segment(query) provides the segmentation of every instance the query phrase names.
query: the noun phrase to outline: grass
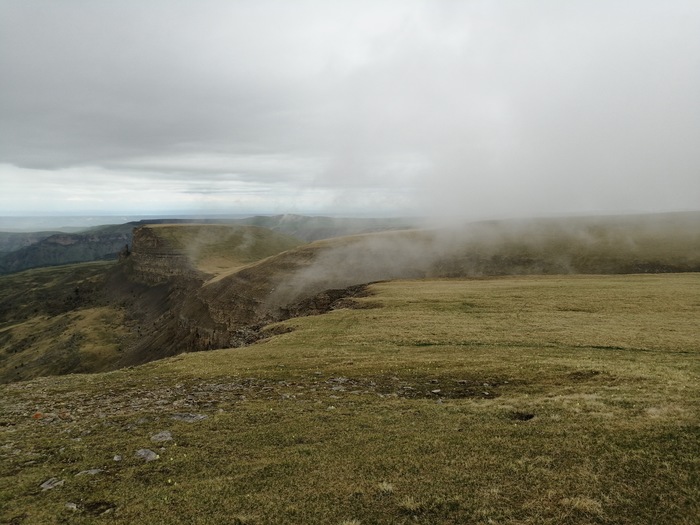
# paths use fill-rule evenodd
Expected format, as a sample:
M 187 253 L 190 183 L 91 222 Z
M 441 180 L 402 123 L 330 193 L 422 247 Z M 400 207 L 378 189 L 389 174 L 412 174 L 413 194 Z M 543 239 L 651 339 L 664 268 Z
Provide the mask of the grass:
M 109 307 L 98 299 L 105 273 L 113 267 L 113 263 L 97 262 L 29 270 L 0 277 L 0 344 L 2 348 L 0 355 L 0 382 L 14 381 L 36 376 L 81 371 L 103 371 L 119 359 L 123 340 L 129 331 L 124 325 L 124 311 L 114 305 Z
M 697 324 L 700 308 L 700 274 L 647 276 L 516 277 L 474 280 L 402 281 L 374 284 L 366 301 L 380 307 L 338 310 L 325 315 L 289 320 L 282 324 L 294 330 L 250 347 L 184 355 L 135 368 L 102 374 L 47 378 L 0 386 L 0 521 L 10 523 L 142 523 L 351 524 L 388 523 L 610 524 L 695 523 L 699 513 L 700 399 Z M 148 463 L 133 456 L 141 448 L 150 448 L 161 457 Z M 54 476 L 65 484 L 43 492 L 39 485 Z M 155 444 L 150 437 L 168 429 L 174 440 Z M 189 423 L 183 413 L 208 416 Z M 104 472 L 76 477 L 79 472 L 98 468 Z

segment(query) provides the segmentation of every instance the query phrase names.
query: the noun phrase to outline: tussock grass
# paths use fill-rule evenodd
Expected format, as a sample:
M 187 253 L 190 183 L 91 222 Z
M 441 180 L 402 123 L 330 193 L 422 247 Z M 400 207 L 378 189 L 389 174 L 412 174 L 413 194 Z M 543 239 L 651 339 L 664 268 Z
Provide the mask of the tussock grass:
M 694 524 L 699 513 L 700 392 L 697 335 L 699 274 L 652 276 L 520 277 L 474 280 L 401 281 L 371 285 L 373 296 L 357 300 L 379 302 L 380 308 L 343 310 L 282 323 L 293 330 L 250 347 L 184 355 L 118 372 L 41 379 L 0 386 L 0 521 L 23 523 L 93 523 L 98 521 L 170 524 L 247 522 L 265 524 L 327 523 Z M 133 456 L 140 448 L 152 448 L 161 458 L 147 463 Z M 43 492 L 39 485 L 54 476 L 65 484 Z M 168 429 L 174 440 L 156 444 L 149 438 Z M 172 416 L 192 413 L 208 417 L 192 421 Z M 76 477 L 79 472 L 97 468 L 104 472 Z

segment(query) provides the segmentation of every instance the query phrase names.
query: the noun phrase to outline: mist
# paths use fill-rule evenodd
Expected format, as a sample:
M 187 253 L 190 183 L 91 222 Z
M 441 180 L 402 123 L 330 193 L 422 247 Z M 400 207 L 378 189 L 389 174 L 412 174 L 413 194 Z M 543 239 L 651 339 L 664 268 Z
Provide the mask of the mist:
M 419 230 L 394 231 L 346 237 L 313 243 L 262 262 L 236 277 L 238 283 L 265 278 L 254 285 L 269 289 L 264 302 L 266 309 L 273 311 L 328 289 L 337 289 L 384 280 L 459 277 L 478 278 L 512 275 L 623 274 L 700 271 L 700 212 L 651 215 L 486 221 Z
M 698 210 L 700 150 L 700 5 L 692 0 L 648 1 L 426 1 L 338 2 L 225 1 L 112 3 L 67 1 L 56 3 L 5 1 L 0 6 L 0 150 L 0 207 L 6 215 L 103 212 L 130 214 L 187 213 L 316 213 L 442 217 L 474 219 L 572 214 Z

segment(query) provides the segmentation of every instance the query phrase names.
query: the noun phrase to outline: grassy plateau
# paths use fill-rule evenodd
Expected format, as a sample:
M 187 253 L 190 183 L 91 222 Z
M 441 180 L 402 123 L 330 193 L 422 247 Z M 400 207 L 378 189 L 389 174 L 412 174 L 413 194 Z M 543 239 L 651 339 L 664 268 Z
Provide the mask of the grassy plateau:
M 132 368 L 105 373 L 42 378 L 0 386 L 0 522 L 13 524 L 94 523 L 193 524 L 406 524 L 410 523 L 499 524 L 697 524 L 700 513 L 700 273 L 654 275 L 535 276 L 397 281 L 370 284 L 367 297 L 354 299 L 354 306 L 318 316 L 295 318 L 274 326 L 275 336 L 251 346 L 182 355 Z

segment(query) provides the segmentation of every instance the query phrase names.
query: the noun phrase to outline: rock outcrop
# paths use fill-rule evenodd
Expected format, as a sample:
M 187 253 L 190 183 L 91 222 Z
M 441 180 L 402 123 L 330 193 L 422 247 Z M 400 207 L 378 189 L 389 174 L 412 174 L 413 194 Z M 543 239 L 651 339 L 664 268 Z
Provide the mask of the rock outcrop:
M 128 260 L 132 267 L 132 275 L 135 280 L 149 284 L 155 284 L 162 283 L 174 278 L 180 278 L 202 280 L 206 277 L 204 273 L 196 269 L 185 250 L 161 235 L 151 226 L 142 226 L 134 229 L 133 234 L 133 243 Z

